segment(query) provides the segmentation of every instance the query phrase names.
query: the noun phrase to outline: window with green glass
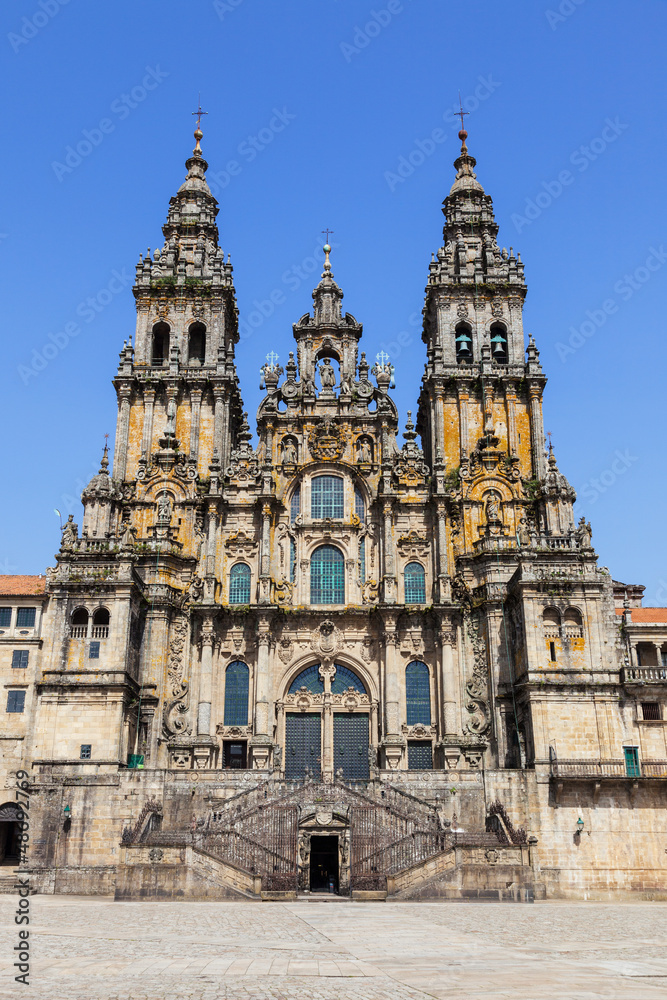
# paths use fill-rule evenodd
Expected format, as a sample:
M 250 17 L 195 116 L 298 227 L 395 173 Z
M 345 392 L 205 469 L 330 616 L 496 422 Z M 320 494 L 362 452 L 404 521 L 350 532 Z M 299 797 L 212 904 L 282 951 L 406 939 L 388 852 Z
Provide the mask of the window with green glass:
M 231 661 L 226 669 L 225 675 L 224 722 L 225 726 L 246 726 L 248 722 L 249 674 L 249 667 L 243 661 Z
M 362 584 L 366 581 L 366 577 L 365 538 L 362 538 L 359 544 L 359 568 L 360 580 Z
M 345 591 L 344 558 L 340 550 L 332 546 L 324 545 L 316 549 L 311 558 L 310 569 L 310 603 L 316 605 L 332 605 L 345 603 Z
M 336 476 L 323 475 L 312 478 L 311 487 L 311 516 L 314 520 L 327 518 L 340 519 L 344 518 L 344 486 L 343 479 Z
M 406 565 L 404 573 L 404 582 L 405 604 L 426 604 L 425 581 L 425 572 L 423 566 L 417 562 L 412 562 Z
M 638 751 L 638 747 L 634 746 L 629 747 L 623 747 L 624 751 L 626 775 L 630 777 L 640 777 L 640 767 Z
M 413 661 L 406 666 L 406 719 L 408 725 L 422 724 L 431 725 L 430 683 L 429 668 L 423 661 Z
M 316 694 L 324 692 L 324 685 L 319 670 L 319 665 L 315 664 L 300 672 L 290 685 L 288 693 L 292 694 L 297 692 L 304 687 L 310 692 Z
M 239 563 L 232 567 L 230 573 L 229 600 L 229 604 L 250 604 L 251 574 L 250 568 L 247 564 Z

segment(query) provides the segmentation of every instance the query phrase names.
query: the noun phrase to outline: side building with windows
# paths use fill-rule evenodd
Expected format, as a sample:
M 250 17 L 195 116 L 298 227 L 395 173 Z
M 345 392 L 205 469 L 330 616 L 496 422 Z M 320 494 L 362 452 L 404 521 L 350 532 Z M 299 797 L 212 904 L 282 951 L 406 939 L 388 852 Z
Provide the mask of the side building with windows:
M 256 447 L 243 407 L 234 360 L 239 339 L 232 267 L 220 244 L 199 129 L 185 179 L 169 206 L 163 245 L 136 265 L 137 330 L 122 348 L 117 376 L 118 419 L 112 469 L 105 449 L 99 472 L 84 491 L 82 532 L 70 516 L 46 582 L 37 673 L 25 688 L 26 719 L 13 760 L 31 768 L 34 837 L 30 875 L 44 891 L 111 892 L 122 898 L 163 896 L 209 898 L 334 887 L 336 891 L 425 896 L 495 891 L 556 896 L 662 893 L 665 885 L 666 692 L 667 611 L 641 608 L 641 588 L 614 583 L 593 550 L 590 524 L 573 519 L 574 492 L 545 444 L 541 408 L 546 380 L 532 336 L 526 346 L 521 315 L 526 291 L 522 259 L 499 246 L 492 202 L 477 180 L 464 133 L 452 188 L 444 203 L 443 244 L 429 263 L 423 327 L 426 361 L 416 413 L 401 430 L 392 391 L 396 373 L 390 357 L 365 358 L 361 323 L 345 311 L 327 246 L 310 310 L 293 325 L 294 344 L 283 366 L 273 351 L 262 366 Z M 8 696 L 18 706 L 22 689 L 7 662 Z

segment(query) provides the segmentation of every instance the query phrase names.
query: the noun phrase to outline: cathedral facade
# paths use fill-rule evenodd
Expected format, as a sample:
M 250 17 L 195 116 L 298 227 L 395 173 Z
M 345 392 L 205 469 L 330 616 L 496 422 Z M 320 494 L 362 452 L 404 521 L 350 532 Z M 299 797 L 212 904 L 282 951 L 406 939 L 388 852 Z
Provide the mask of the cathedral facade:
M 222 253 L 198 130 L 185 181 L 170 202 L 162 247 L 138 262 L 136 276 L 137 331 L 123 346 L 114 383 L 119 407 L 112 468 L 105 448 L 99 473 L 84 490 L 82 529 L 69 517 L 54 567 L 40 578 L 2 578 L 0 651 L 26 651 L 22 682 L 13 661 L 8 688 L 18 693 L 4 739 L 6 787 L 21 767 L 30 773 L 32 806 L 28 870 L 39 891 L 116 893 L 119 898 L 261 896 L 323 889 L 380 897 L 502 893 L 550 896 L 656 895 L 665 890 L 665 714 L 667 611 L 641 608 L 641 588 L 617 584 L 597 562 L 589 523 L 573 519 L 574 492 L 545 443 L 541 408 L 545 379 L 534 340 L 525 341 L 521 314 L 527 289 L 520 256 L 499 247 L 491 198 L 478 182 L 464 132 L 453 185 L 444 203 L 443 244 L 429 264 L 423 318 L 426 363 L 416 410 L 402 430 L 392 394 L 394 371 L 390 357 L 365 358 L 361 323 L 345 311 L 325 244 L 322 275 L 308 311 L 293 325 L 294 346 L 283 366 L 272 352 L 260 370 L 264 397 L 257 414 L 258 447 L 253 447 L 235 366 L 239 322 L 231 266 Z M 6 859 L 22 817 L 9 803 L 0 808 Z M 27 631 L 18 626 L 19 603 L 37 610 Z

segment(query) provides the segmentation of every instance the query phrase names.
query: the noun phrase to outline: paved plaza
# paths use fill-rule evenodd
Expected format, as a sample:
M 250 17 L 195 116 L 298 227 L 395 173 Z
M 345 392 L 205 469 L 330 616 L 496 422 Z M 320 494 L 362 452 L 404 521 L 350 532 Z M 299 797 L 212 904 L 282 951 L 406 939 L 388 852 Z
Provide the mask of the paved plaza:
M 522 904 L 439 902 L 427 903 L 353 903 L 338 900 L 285 903 L 118 903 L 107 898 L 31 896 L 31 988 L 13 982 L 12 949 L 18 938 L 13 920 L 16 898 L 0 895 L 2 930 L 0 952 L 0 998 L 28 996 L 42 1000 L 343 1000 L 498 1000 L 505 997 L 514 1000 L 657 1000 L 667 994 L 667 904 L 540 903 Z

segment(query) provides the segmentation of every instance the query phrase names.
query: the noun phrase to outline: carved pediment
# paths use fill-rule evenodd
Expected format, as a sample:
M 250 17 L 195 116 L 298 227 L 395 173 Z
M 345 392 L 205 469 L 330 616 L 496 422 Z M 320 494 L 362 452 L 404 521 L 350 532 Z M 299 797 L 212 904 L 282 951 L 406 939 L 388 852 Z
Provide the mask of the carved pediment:
M 420 533 L 415 529 L 411 529 L 408 534 L 400 536 L 397 543 L 397 548 L 402 557 L 424 557 L 428 554 L 429 544 L 425 533 Z
M 248 557 L 252 556 L 255 552 L 257 548 L 257 544 L 254 539 L 241 529 L 226 538 L 225 545 L 231 555 L 238 556 L 242 555 Z

